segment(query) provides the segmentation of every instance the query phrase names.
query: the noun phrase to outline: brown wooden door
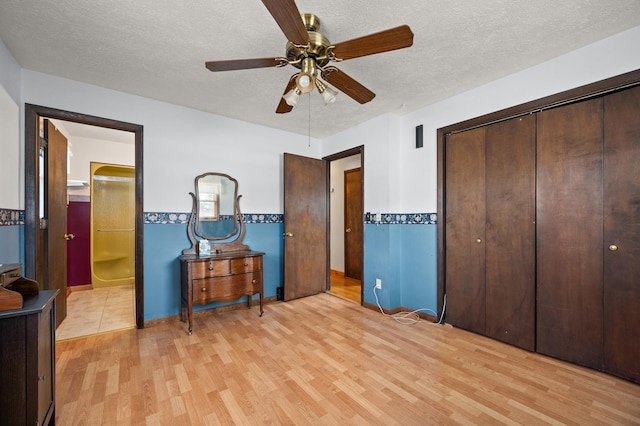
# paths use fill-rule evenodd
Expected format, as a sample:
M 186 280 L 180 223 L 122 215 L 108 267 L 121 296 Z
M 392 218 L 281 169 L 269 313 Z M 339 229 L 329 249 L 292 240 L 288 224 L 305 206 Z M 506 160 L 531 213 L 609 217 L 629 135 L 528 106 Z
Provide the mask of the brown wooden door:
M 361 168 L 358 168 L 344 171 L 344 216 L 345 235 L 344 242 L 345 248 L 344 252 L 345 260 L 345 276 L 360 280 L 362 279 L 363 243 L 363 208 L 362 177 Z
M 446 249 L 445 268 L 446 272 L 445 279 L 447 303 L 446 312 L 446 320 L 455 326 L 479 333 L 485 332 L 485 188 L 485 129 L 480 128 L 447 136 L 445 159 L 446 198 L 445 210 L 446 214 L 445 233 Z
M 601 368 L 602 362 L 603 306 L 602 302 L 603 284 L 602 248 L 603 232 L 602 210 L 603 206 L 602 129 L 602 99 L 594 99 L 538 113 L 537 138 L 537 352 L 594 368 Z
M 59 325 L 66 316 L 67 260 L 67 243 L 65 237 L 67 230 L 67 139 L 55 127 L 49 120 L 45 120 L 45 137 L 47 144 L 45 159 L 45 176 L 44 180 L 45 192 L 45 204 L 44 213 L 48 224 L 44 232 L 44 276 L 46 288 L 52 290 L 58 289 L 59 293 L 56 297 L 56 325 Z
M 604 242 L 603 246 L 604 260 L 604 370 L 611 373 L 640 383 L 640 225 L 640 119 L 640 86 L 604 97 Z
M 328 282 L 327 218 L 328 212 L 327 189 L 327 162 L 321 160 L 284 153 L 284 299 L 289 300 L 319 293 L 327 290 Z
M 486 261 L 485 330 L 486 335 L 531 351 L 535 350 L 535 116 L 531 115 L 486 126 L 486 233 L 485 256 Z

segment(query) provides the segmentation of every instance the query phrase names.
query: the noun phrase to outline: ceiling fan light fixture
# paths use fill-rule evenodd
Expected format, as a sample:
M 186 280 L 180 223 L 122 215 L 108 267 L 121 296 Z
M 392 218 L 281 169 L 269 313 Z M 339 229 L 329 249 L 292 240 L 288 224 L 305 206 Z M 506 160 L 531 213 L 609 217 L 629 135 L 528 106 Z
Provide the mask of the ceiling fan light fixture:
M 283 94 L 283 98 L 288 105 L 292 107 L 296 106 L 302 92 L 296 87 L 292 89 L 284 95 Z
M 314 58 L 307 57 L 302 60 L 301 67 L 301 71 L 296 78 L 296 86 L 301 93 L 308 93 L 312 91 L 315 85 L 317 71 L 317 67 Z
M 308 93 L 312 91 L 314 87 L 314 82 L 315 78 L 312 76 L 304 73 L 300 73 L 296 79 L 296 85 L 298 90 L 302 93 Z
M 337 96 L 339 92 L 326 85 L 322 82 L 316 78 L 315 84 L 319 92 L 322 96 L 325 106 L 331 103 L 335 102 Z

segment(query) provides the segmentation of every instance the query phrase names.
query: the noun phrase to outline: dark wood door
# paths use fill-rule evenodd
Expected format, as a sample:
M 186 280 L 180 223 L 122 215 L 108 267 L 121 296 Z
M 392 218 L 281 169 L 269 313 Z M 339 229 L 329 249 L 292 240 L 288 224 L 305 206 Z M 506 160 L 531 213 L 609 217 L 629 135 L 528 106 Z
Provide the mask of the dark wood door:
M 480 128 L 447 136 L 445 158 L 446 199 L 445 204 L 446 221 L 445 225 L 446 267 L 445 283 L 447 300 L 446 313 L 446 321 L 455 326 L 483 334 L 485 330 L 485 162 L 485 128 Z
M 327 162 L 321 160 L 284 153 L 284 299 L 289 300 L 319 293 L 327 290 L 328 282 L 327 218 L 328 212 L 327 187 Z
M 537 352 L 594 368 L 600 368 L 602 364 L 603 305 L 602 301 L 603 283 L 602 249 L 603 231 L 602 211 L 603 205 L 602 170 L 602 99 L 594 99 L 538 113 L 537 141 Z
M 44 180 L 45 192 L 45 206 L 44 213 L 47 221 L 47 225 L 44 231 L 44 269 L 45 285 L 49 290 L 60 290 L 56 297 L 56 325 L 59 325 L 66 316 L 67 259 L 67 242 L 65 238 L 67 230 L 67 139 L 55 127 L 49 120 L 44 120 L 47 144 L 45 159 L 45 176 Z
M 344 220 L 345 231 L 344 236 L 345 248 L 344 252 L 345 260 L 345 276 L 360 280 L 362 279 L 363 246 L 363 206 L 362 177 L 361 168 L 358 168 L 344 171 L 344 211 L 345 215 Z
M 531 351 L 535 350 L 535 115 L 530 115 L 486 126 L 486 236 L 485 253 L 486 265 L 485 283 L 486 288 L 485 331 L 486 335 Z
M 604 370 L 611 373 L 640 383 L 640 225 L 640 142 L 640 87 L 631 89 L 606 96 L 604 107 L 604 257 Z

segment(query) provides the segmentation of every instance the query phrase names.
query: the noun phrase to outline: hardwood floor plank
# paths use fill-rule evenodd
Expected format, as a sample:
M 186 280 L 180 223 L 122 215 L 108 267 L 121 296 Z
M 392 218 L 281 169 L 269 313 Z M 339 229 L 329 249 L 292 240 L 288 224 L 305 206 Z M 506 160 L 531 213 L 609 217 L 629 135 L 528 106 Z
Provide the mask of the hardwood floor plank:
M 321 424 L 640 424 L 640 386 L 608 375 L 523 350 L 446 325 L 423 323 L 406 326 L 371 310 L 327 293 L 286 302 L 267 305 L 263 318 L 246 309 L 196 317 L 195 332 L 189 337 L 183 322 L 165 323 L 139 330 L 127 330 L 56 342 L 57 424 L 153 425 L 262 424 L 294 425 Z

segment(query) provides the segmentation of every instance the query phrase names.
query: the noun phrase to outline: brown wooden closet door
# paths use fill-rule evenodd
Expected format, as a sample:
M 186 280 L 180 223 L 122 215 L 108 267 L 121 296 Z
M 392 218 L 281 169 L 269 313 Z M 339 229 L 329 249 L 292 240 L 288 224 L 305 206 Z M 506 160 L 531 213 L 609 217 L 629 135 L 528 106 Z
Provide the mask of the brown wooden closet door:
M 537 352 L 594 368 L 602 368 L 603 309 L 602 258 L 603 254 L 602 191 L 602 99 L 594 99 L 538 113 L 537 134 Z
M 479 333 L 484 333 L 485 325 L 485 259 L 484 250 L 485 228 L 485 132 L 484 127 L 447 136 L 445 157 L 446 198 L 445 205 L 446 219 L 445 228 L 446 266 L 446 322 L 458 327 Z
M 535 347 L 535 148 L 535 116 L 531 115 L 486 126 L 486 302 L 486 314 L 485 335 L 533 351 Z
M 605 96 L 604 123 L 604 275 L 604 371 L 635 381 L 640 383 L 640 225 L 640 140 L 640 87 Z

